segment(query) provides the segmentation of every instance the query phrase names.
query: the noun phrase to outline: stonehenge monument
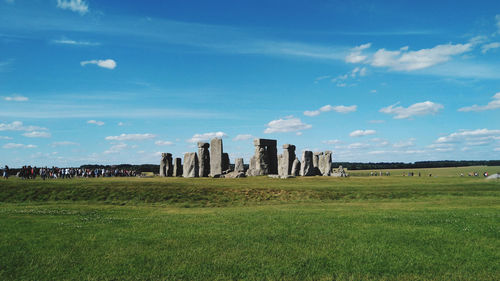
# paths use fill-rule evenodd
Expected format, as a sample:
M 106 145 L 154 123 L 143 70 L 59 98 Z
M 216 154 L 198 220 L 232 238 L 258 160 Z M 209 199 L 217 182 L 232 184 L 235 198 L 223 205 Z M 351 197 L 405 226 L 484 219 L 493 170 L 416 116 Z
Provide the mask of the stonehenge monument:
M 190 152 L 192 153 L 188 153 L 184 154 L 184 156 L 183 177 L 187 178 L 198 177 L 199 175 L 199 168 L 198 157 L 196 152 Z
M 209 149 L 210 143 L 198 142 L 198 153 L 199 173 L 198 177 L 208 177 L 210 173 L 210 158 Z
M 183 173 L 183 169 L 182 165 L 181 158 L 175 158 L 174 162 L 173 175 L 175 177 L 182 177 Z
M 162 153 L 162 159 L 160 163 L 160 176 L 165 177 L 171 177 L 173 173 L 172 156 L 172 154 L 170 153 Z
M 253 157 L 251 158 L 250 163 L 248 174 L 252 176 L 266 175 L 271 174 L 278 174 L 278 168 L 277 145 L 277 141 L 269 139 L 254 139 L 255 153 Z
M 223 146 L 222 139 L 218 138 L 213 138 L 210 143 L 210 176 L 213 177 L 219 177 L 222 175 L 223 169 Z
M 267 175 L 278 178 L 286 178 L 300 176 L 324 176 L 345 177 L 348 175 L 341 166 L 337 169 L 332 169 L 332 151 L 327 151 L 322 152 L 302 151 L 301 161 L 296 155 L 296 146 L 291 144 L 286 144 L 282 145 L 283 151 L 279 156 L 277 153 L 277 141 L 270 139 L 254 139 L 253 143 L 255 148 L 254 155 L 251 157 L 248 168 L 244 166 L 244 158 L 236 158 L 234 164 L 234 169 L 231 167 L 229 154 L 223 152 L 223 143 L 221 138 L 213 138 L 210 143 L 204 142 L 197 142 L 197 152 L 184 153 L 184 164 L 181 158 L 176 158 L 172 164 L 172 153 L 162 153 L 159 175 L 162 177 L 215 177 L 236 178 L 248 176 L 260 176 Z

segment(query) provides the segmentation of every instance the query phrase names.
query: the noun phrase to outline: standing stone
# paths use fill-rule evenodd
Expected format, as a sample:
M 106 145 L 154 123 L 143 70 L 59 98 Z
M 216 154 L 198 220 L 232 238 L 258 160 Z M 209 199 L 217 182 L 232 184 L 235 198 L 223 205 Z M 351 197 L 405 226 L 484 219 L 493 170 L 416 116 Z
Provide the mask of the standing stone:
M 332 152 L 330 151 L 326 151 L 320 155 L 319 156 L 319 160 L 318 165 L 321 175 L 326 176 L 330 176 L 332 167 Z
M 278 141 L 269 139 L 254 139 L 255 152 L 254 156 L 250 159 L 249 175 L 255 176 L 271 174 L 278 174 L 278 157 L 276 145 Z
M 321 175 L 320 169 L 319 168 L 319 159 L 323 154 L 323 152 L 314 152 L 313 155 L 313 159 L 314 175 Z
M 222 169 L 223 173 L 231 172 L 230 171 L 230 161 L 229 154 L 227 153 L 223 153 L 222 156 Z
M 237 172 L 245 172 L 244 163 L 243 158 L 236 158 L 235 161 L 235 166 L 234 171 Z
M 209 143 L 202 142 L 198 142 L 198 153 L 199 173 L 199 177 L 208 177 L 210 173 L 210 158 L 209 149 L 208 149 L 210 145 Z
M 312 151 L 303 151 L 302 157 L 301 170 L 300 175 L 303 176 L 313 176 L 314 174 L 313 159 L 313 155 Z
M 296 157 L 295 155 L 295 151 L 296 147 L 294 145 L 288 144 L 284 144 L 283 147 L 283 154 L 279 156 L 281 156 L 282 157 L 281 164 L 279 164 L 279 175 L 282 176 L 286 176 L 291 175 L 292 171 L 292 166 L 294 161 Z
M 162 158 L 160 162 L 160 168 L 159 173 L 160 177 L 165 177 L 166 175 L 165 169 L 167 160 L 166 161 L 167 157 L 166 153 L 162 153 L 161 156 Z
M 213 177 L 220 177 L 221 174 L 222 176 L 223 169 L 222 164 L 223 166 L 223 160 L 222 162 L 223 154 L 223 146 L 222 139 L 218 138 L 214 138 L 211 140 L 210 147 L 211 147 L 210 152 L 210 176 Z
M 160 163 L 160 176 L 165 177 L 171 177 L 173 173 L 172 156 L 172 154 L 170 153 L 162 153 L 162 159 Z
M 183 173 L 182 169 L 181 158 L 175 158 L 174 163 L 173 176 L 178 177 L 182 177 Z
M 190 152 L 192 153 L 188 153 L 184 154 L 184 159 L 183 176 L 186 178 L 198 177 L 199 173 L 199 168 L 198 157 L 196 152 Z
M 300 175 L 300 171 L 301 163 L 296 157 L 295 160 L 293 162 L 292 166 L 292 170 L 291 175 L 294 176 L 298 176 Z

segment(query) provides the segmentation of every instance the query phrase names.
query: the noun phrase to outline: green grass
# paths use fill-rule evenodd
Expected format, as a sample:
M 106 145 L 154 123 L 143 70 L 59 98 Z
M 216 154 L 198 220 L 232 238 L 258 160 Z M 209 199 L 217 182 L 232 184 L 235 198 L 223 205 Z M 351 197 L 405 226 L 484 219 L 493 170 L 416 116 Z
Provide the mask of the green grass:
M 391 177 L 356 177 L 343 179 L 319 177 L 281 180 L 263 177 L 242 179 L 177 179 L 173 178 L 115 179 L 83 179 L 40 181 L 24 181 L 12 178 L 0 183 L 0 280 L 312 280 L 500 280 L 500 181 L 466 177 Z

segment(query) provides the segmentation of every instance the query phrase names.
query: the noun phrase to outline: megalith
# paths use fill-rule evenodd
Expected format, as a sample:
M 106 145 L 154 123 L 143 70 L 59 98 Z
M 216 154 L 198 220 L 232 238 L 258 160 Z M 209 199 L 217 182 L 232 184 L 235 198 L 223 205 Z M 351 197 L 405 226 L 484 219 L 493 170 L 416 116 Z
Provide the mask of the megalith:
M 321 175 L 324 176 L 330 176 L 332 167 L 332 152 L 330 151 L 326 151 L 320 155 L 319 156 L 318 167 Z
M 160 176 L 165 177 L 171 177 L 173 173 L 172 156 L 172 154 L 170 153 L 162 153 L 162 159 L 160 163 Z
M 243 158 L 236 158 L 235 161 L 235 166 L 234 171 L 237 172 L 245 172 L 244 163 Z
M 182 162 L 181 158 L 175 158 L 174 162 L 173 175 L 173 176 L 178 177 L 182 177 L 183 173 L 182 169 Z
M 321 173 L 319 167 L 319 159 L 323 154 L 323 152 L 314 152 L 313 155 L 313 159 L 314 175 L 321 175 Z
M 301 163 L 296 157 L 295 160 L 293 162 L 292 166 L 292 170 L 291 175 L 294 176 L 298 176 L 300 175 L 300 171 Z
M 230 161 L 229 154 L 227 153 L 223 153 L 222 156 L 222 172 L 225 173 L 229 172 L 230 170 Z
M 186 153 L 185 152 L 184 157 L 183 176 L 186 178 L 198 177 L 199 173 L 199 168 L 198 157 L 196 152 L 192 152 L 190 153 Z
M 281 176 L 285 176 L 292 175 L 292 166 L 294 161 L 296 157 L 295 152 L 296 147 L 294 145 L 288 144 L 284 144 L 283 147 L 283 154 L 280 155 L 281 159 L 281 161 L 279 161 L 279 175 Z
M 210 173 L 210 157 L 209 150 L 210 144 L 208 143 L 202 142 L 198 142 L 198 153 L 199 173 L 199 177 L 208 177 Z
M 302 176 L 314 176 L 313 156 L 313 155 L 312 151 L 303 151 L 302 158 L 300 174 Z
M 210 143 L 210 176 L 213 177 L 220 177 L 221 174 L 222 176 L 223 168 L 223 146 L 222 139 L 218 138 L 213 138 Z
M 248 173 L 249 175 L 254 176 L 273 174 L 278 174 L 278 165 L 277 142 L 276 140 L 266 139 L 254 139 L 255 152 L 250 161 L 250 165 Z

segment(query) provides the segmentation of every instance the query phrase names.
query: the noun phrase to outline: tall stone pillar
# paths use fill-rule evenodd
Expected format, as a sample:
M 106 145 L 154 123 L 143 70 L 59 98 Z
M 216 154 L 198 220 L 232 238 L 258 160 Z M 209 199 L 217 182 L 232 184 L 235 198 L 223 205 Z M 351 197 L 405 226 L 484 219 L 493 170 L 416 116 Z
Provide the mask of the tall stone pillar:
M 171 177 L 173 173 L 172 156 L 172 154 L 170 153 L 162 153 L 162 159 L 160 163 L 160 176 L 165 177 Z
M 330 151 L 326 151 L 319 156 L 319 161 L 318 165 L 321 175 L 325 176 L 329 176 L 331 175 L 332 163 L 332 152 Z
M 199 173 L 199 168 L 198 157 L 196 152 L 193 152 L 189 153 L 185 153 L 184 156 L 183 177 L 187 178 L 198 177 Z
M 278 157 L 276 145 L 278 141 L 269 139 L 254 139 L 255 153 L 251 159 L 248 174 L 252 176 L 255 176 L 271 174 L 278 174 Z
M 210 145 L 210 176 L 213 177 L 219 177 L 222 175 L 223 169 L 223 146 L 222 139 L 218 138 L 215 138 L 211 140 Z
M 236 158 L 235 161 L 235 166 L 234 171 L 237 172 L 245 172 L 244 163 L 243 158 Z
M 321 173 L 319 167 L 319 160 L 320 158 L 323 154 L 323 152 L 314 152 L 313 155 L 313 159 L 314 175 L 321 175 Z
M 210 173 L 210 159 L 209 148 L 210 144 L 208 143 L 202 142 L 198 142 L 198 151 L 199 173 L 199 177 L 208 177 Z
M 303 176 L 312 176 L 314 175 L 313 158 L 313 153 L 310 151 L 303 151 L 302 157 L 301 170 L 300 175 Z
M 175 177 L 182 177 L 183 173 L 182 168 L 181 158 L 175 158 L 174 162 L 173 175 Z

